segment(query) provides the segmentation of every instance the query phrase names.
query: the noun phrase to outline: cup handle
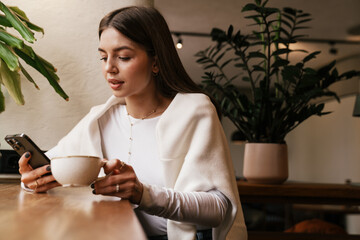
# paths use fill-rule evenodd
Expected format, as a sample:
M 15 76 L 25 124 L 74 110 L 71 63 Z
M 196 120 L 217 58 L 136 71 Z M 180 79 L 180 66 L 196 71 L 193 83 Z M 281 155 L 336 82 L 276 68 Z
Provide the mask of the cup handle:
M 100 177 L 97 178 L 93 183 L 94 183 L 103 179 L 113 174 L 113 172 L 110 172 L 110 173 L 104 176 Z M 105 165 L 107 161 L 103 161 L 103 159 L 101 163 L 101 167 L 102 169 Z

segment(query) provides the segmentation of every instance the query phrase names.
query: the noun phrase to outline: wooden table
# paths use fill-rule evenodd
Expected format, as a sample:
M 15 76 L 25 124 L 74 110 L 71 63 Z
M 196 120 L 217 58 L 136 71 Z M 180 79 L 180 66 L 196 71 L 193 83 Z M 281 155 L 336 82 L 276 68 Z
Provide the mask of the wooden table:
M 59 240 L 81 240 L 100 239 L 104 240 L 117 239 L 146 239 L 144 232 L 129 202 L 111 197 L 93 195 L 91 187 L 67 188 L 59 187 L 51 190 L 47 193 L 43 194 L 34 194 L 26 192 L 20 188 L 20 182 L 7 182 L 0 179 L 0 239 L 20 240 L 40 240 L 44 239 Z
M 243 203 L 276 203 L 293 205 L 294 204 L 319 204 L 317 205 L 324 204 L 343 206 L 343 213 L 359 213 L 360 199 L 360 186 L 348 184 L 329 184 L 315 183 L 293 182 L 289 181 L 279 185 L 271 185 L 251 183 L 239 180 L 237 183 L 241 201 Z M 317 234 L 295 233 L 271 232 L 261 232 L 249 231 L 249 240 L 275 239 L 278 240 L 307 240 L 334 239 L 345 240 L 360 239 L 360 235 L 331 235 Z

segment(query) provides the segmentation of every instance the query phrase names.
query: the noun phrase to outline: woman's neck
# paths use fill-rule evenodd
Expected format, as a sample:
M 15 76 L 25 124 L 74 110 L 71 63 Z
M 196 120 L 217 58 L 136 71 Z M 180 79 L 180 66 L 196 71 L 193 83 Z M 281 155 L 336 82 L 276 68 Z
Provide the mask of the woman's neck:
M 153 96 L 141 97 L 136 96 L 128 97 L 125 98 L 127 111 L 129 115 L 135 118 L 139 119 L 152 118 L 156 117 L 160 115 L 164 112 L 171 101 L 171 99 L 166 98 L 162 96 L 159 94 L 154 94 Z

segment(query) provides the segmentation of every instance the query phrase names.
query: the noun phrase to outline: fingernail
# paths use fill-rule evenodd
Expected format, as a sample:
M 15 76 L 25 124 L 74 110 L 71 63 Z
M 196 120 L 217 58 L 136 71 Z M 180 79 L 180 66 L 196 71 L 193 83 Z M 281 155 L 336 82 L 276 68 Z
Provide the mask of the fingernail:
M 92 192 L 94 194 L 96 194 L 95 188 Z
M 25 155 L 26 158 L 29 158 L 30 157 L 30 153 L 28 151 Z
M 94 184 L 93 182 L 90 186 L 93 190 L 94 188 Z
M 47 166 L 46 171 L 51 171 L 51 166 L 49 166 L 51 165 Z

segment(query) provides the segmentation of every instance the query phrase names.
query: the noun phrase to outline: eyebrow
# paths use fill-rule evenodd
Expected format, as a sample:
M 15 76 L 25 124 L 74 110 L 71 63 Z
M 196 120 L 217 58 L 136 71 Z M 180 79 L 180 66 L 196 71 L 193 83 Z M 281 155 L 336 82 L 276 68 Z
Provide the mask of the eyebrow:
M 126 49 L 131 50 L 133 50 L 133 49 L 127 46 L 123 46 L 116 48 L 111 51 L 116 52 Z M 106 51 L 100 48 L 98 48 L 98 51 L 103 52 L 105 53 Z

